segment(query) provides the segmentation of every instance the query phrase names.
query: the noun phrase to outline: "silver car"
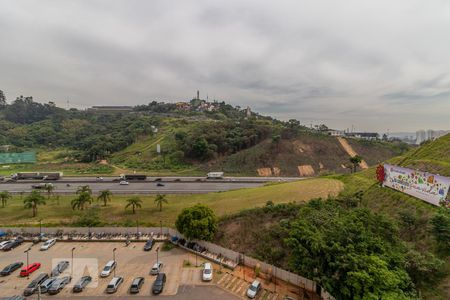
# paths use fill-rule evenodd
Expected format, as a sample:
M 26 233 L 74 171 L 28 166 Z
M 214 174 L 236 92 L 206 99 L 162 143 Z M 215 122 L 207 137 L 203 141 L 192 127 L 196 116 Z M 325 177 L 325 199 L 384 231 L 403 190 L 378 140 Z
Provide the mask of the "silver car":
M 163 264 L 162 262 L 158 262 L 154 264 L 150 272 L 151 275 L 156 275 L 160 273 L 162 268 L 163 268 Z
M 67 261 L 60 261 L 55 267 L 52 271 L 51 274 L 52 277 L 55 277 L 59 275 L 65 270 L 68 268 L 69 264 L 69 262 Z
M 57 277 L 51 277 L 46 280 L 40 285 L 40 289 L 41 293 L 47 293 L 48 290 L 51 286 L 57 279 Z
M 120 285 L 123 281 L 123 277 L 121 276 L 116 276 L 111 280 L 106 289 L 106 293 L 110 294 L 115 293 Z

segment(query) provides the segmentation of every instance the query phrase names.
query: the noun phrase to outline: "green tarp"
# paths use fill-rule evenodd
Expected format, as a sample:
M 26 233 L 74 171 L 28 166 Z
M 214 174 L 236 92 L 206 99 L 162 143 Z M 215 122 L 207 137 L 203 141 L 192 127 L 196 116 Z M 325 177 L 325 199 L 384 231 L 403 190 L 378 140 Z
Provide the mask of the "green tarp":
M 28 151 L 30 152 L 14 153 L 0 153 L 0 164 L 10 164 L 29 163 L 34 163 L 37 161 L 36 156 L 36 152 L 32 151 Z

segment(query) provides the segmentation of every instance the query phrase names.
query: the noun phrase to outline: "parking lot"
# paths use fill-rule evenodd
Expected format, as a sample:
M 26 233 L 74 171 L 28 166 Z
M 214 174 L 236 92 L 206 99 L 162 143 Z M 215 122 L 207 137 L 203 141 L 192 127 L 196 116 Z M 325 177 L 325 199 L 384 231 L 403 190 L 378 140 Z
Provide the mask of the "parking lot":
M 107 285 L 115 274 L 111 274 L 108 278 L 101 278 L 97 276 L 108 261 L 113 259 L 113 249 L 116 249 L 115 258 L 117 262 L 116 275 L 124 277 L 124 281 L 112 297 L 125 300 L 124 296 L 129 296 L 128 290 L 133 279 L 140 276 L 146 279 L 141 289 L 140 296 L 152 296 L 151 289 L 155 276 L 149 275 L 150 269 L 157 259 L 156 249 L 163 244 L 157 243 L 150 252 L 143 251 L 144 243 L 135 242 L 127 246 L 122 242 L 58 242 L 47 251 L 39 251 L 40 244 L 32 246 L 31 242 L 27 242 L 9 252 L 0 252 L 0 269 L 13 262 L 21 261 L 26 265 L 26 255 L 24 251 L 31 247 L 29 254 L 29 263 L 38 262 L 42 264 L 41 268 L 30 275 L 29 280 L 25 277 L 19 277 L 19 269 L 8 276 L 0 277 L 0 297 L 22 294 L 25 287 L 41 272 L 50 273 L 56 263 L 62 260 L 72 262 L 71 253 L 74 247 L 74 258 L 73 271 L 71 264 L 65 271 L 63 275 L 74 275 L 71 284 L 67 286 L 56 296 L 49 296 L 49 298 L 86 297 L 91 298 L 95 296 L 106 296 L 105 290 Z M 162 271 L 168 276 L 162 295 L 176 295 L 180 284 L 196 285 L 201 284 L 201 268 L 183 268 L 183 262 L 188 260 L 189 254 L 177 247 L 169 251 L 158 251 L 159 260 L 164 264 Z M 93 276 L 93 280 L 84 291 L 78 294 L 72 293 L 71 286 L 83 275 Z

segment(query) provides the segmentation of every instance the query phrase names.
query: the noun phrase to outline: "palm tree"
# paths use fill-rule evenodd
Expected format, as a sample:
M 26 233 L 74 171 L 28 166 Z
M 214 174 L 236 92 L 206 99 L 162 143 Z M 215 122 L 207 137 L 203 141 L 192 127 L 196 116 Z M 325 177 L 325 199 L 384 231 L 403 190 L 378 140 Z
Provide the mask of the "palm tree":
M 45 197 L 41 195 L 42 194 L 38 191 L 34 190 L 24 199 L 23 203 L 25 208 L 30 209 L 31 207 L 33 215 L 31 216 L 35 217 L 37 214 L 37 209 L 39 205 L 44 205 L 46 204 L 45 199 Z
M 168 203 L 167 198 L 166 200 L 166 195 L 162 195 L 158 194 L 155 199 L 155 202 L 159 208 L 159 211 L 162 211 L 162 207 L 163 203 Z
M 79 193 L 77 198 L 73 199 L 71 202 L 72 209 L 75 210 L 75 209 L 84 210 L 87 204 L 91 204 L 93 199 L 90 193 L 85 191 L 86 192 Z
M 137 208 L 141 208 L 142 206 L 142 200 L 138 197 L 133 197 L 126 200 L 127 201 L 127 205 L 125 207 L 126 210 L 130 205 L 132 208 L 133 214 L 135 214 L 135 209 Z
M 108 201 L 111 202 L 112 192 L 108 190 L 102 190 L 104 191 L 100 191 L 100 193 L 98 197 L 97 198 L 98 201 L 103 201 L 104 205 L 105 206 L 106 206 Z
M 362 162 L 362 157 L 358 155 L 356 155 L 354 156 L 349 159 L 350 161 L 353 165 L 353 172 L 356 172 L 356 169 L 358 165 Z
M 0 198 L 2 203 L 2 207 L 5 207 L 7 203 L 8 200 L 11 199 L 12 196 L 11 195 L 8 191 L 4 191 L 0 193 Z
M 55 188 L 54 188 L 53 184 L 46 184 L 44 188 L 46 190 L 47 194 L 47 199 L 49 200 L 51 195 L 52 195 Z
M 85 185 L 83 186 L 79 186 L 76 192 L 76 194 L 87 193 L 90 195 L 92 195 L 92 191 L 89 185 Z

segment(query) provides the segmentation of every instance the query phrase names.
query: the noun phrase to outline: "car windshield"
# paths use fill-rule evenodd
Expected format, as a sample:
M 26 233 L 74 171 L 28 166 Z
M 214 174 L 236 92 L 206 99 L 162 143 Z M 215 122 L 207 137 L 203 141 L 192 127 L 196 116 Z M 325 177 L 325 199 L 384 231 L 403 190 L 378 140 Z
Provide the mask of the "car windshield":
M 109 288 L 114 288 L 114 285 L 110 284 L 106 287 Z
M 105 266 L 104 269 L 104 271 L 109 271 L 110 270 L 110 266 Z
M 204 272 L 204 274 L 211 274 L 211 269 L 205 269 Z
M 251 285 L 249 289 L 252 291 L 256 291 L 257 289 L 258 288 L 254 285 Z

